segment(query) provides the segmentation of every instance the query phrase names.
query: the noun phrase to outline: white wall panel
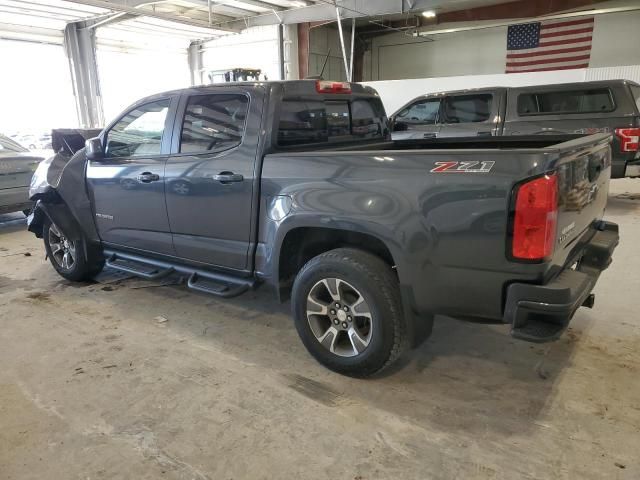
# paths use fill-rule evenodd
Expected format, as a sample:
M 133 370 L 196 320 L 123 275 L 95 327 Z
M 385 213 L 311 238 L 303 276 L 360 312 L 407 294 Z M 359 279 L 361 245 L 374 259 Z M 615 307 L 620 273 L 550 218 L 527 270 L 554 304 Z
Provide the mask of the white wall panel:
M 607 67 L 597 68 L 590 68 L 586 70 L 585 80 L 589 81 L 615 79 L 626 79 L 640 83 L 640 65 L 630 65 L 628 66 Z

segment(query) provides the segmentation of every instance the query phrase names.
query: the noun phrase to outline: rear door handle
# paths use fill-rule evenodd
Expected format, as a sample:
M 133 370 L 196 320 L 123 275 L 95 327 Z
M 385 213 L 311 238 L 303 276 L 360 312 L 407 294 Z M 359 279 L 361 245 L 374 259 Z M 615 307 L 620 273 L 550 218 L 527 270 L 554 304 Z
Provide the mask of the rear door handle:
M 435 138 L 437 137 L 437 134 L 435 133 L 424 133 L 423 136 L 424 139 Z
M 145 183 L 149 183 L 154 181 L 158 181 L 160 178 L 158 174 L 156 174 L 149 172 L 144 172 L 136 177 L 141 182 Z
M 237 182 L 242 182 L 244 179 L 243 175 L 225 171 L 218 174 L 213 175 L 213 179 L 221 183 L 225 184 Z

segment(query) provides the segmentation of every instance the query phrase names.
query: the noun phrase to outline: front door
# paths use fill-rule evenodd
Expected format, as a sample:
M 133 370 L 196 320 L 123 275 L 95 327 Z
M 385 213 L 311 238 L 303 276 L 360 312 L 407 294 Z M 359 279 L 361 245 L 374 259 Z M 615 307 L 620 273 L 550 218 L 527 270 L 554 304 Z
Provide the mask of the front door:
M 413 103 L 405 108 L 396 115 L 394 121 L 394 130 L 392 134 L 393 140 L 422 139 L 436 138 L 440 130 L 440 126 L 438 123 L 440 104 L 440 98 L 431 98 L 427 99 L 421 99 Z
M 88 161 L 87 180 L 94 210 L 98 232 L 104 242 L 156 253 L 174 255 L 165 202 L 164 184 L 165 167 L 170 140 L 165 132 L 169 123 L 168 114 L 171 102 L 169 97 L 138 106 L 127 113 L 109 129 L 104 140 L 104 158 L 97 161 Z
M 223 93 L 214 93 L 186 95 L 181 100 L 179 110 L 180 114 L 176 123 L 171 155 L 167 163 L 166 174 L 166 203 L 176 254 L 183 259 L 231 269 L 242 270 L 247 268 L 251 234 L 254 185 L 254 171 L 259 135 L 261 108 L 249 95 L 240 88 L 235 92 L 225 88 Z

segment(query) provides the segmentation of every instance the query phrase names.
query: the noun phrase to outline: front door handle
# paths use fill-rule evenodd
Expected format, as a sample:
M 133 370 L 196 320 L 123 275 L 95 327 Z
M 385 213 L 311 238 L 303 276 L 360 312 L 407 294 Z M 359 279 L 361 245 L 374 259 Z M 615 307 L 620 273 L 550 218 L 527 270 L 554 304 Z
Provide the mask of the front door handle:
M 437 136 L 437 134 L 435 133 L 424 133 L 423 136 L 424 139 L 436 138 Z
M 236 182 L 242 182 L 244 179 L 243 175 L 239 174 L 236 174 L 232 172 L 225 171 L 218 174 L 213 175 L 213 179 L 220 182 L 220 183 L 225 184 Z
M 143 173 L 137 176 L 137 178 L 140 182 L 144 183 L 148 183 L 152 182 L 157 181 L 160 179 L 159 175 L 149 172 L 143 172 Z

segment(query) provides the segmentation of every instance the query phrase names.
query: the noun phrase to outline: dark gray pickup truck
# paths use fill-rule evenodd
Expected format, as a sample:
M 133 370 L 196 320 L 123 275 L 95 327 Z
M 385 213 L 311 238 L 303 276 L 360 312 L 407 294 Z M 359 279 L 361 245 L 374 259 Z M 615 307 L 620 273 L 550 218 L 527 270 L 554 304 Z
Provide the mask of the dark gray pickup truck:
M 29 220 L 29 229 L 43 239 L 47 255 L 59 275 L 77 282 L 95 275 L 104 265 L 150 279 L 181 274 L 190 288 L 228 298 L 265 283 L 275 288 L 281 301 L 291 298 L 295 325 L 308 351 L 326 367 L 346 375 L 367 376 L 378 372 L 429 335 L 435 314 L 511 325 L 512 336 L 540 343 L 558 338 L 579 306 L 593 306 L 592 290 L 618 242 L 618 226 L 603 220 L 611 168 L 610 134 L 599 134 L 580 138 L 526 137 L 392 141 L 381 102 L 375 90 L 355 84 L 309 80 L 216 85 L 163 93 L 136 102 L 73 157 L 59 155 L 43 162 L 34 176 L 30 197 L 38 203 Z
M 515 88 L 495 87 L 431 94 L 414 99 L 391 116 L 393 139 L 517 135 L 613 133 L 612 162 L 611 178 L 640 177 L 640 84 L 625 80 L 600 81 L 520 87 Z

